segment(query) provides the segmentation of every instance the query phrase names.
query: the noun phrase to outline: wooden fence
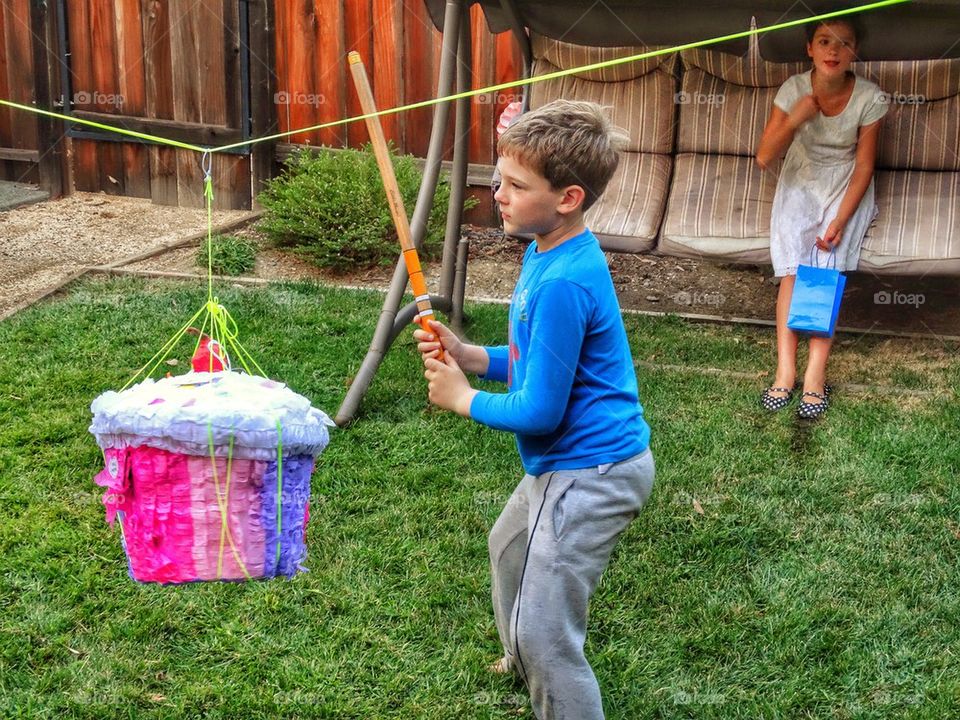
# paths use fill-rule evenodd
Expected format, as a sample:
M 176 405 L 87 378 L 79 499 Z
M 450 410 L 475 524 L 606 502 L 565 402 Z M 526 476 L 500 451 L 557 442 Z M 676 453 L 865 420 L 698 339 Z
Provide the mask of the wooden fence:
M 2 0 L 0 7 L 0 97 L 23 104 L 30 104 L 36 96 L 34 45 L 31 41 L 32 31 L 31 0 Z M 37 116 L 0 106 L 0 179 L 19 180 L 35 183 L 40 183 L 39 165 L 40 159 Z
M 61 99 L 75 116 L 200 145 L 221 145 L 242 139 L 245 125 L 254 137 L 301 128 L 359 114 L 359 107 L 348 79 L 346 53 L 357 49 L 365 60 L 378 106 L 383 109 L 435 97 L 441 40 L 420 0 L 47 0 L 3 0 L 0 15 L 0 97 L 42 107 Z M 202 176 L 197 152 L 115 139 L 80 126 L 65 140 L 63 123 L 0 107 L 0 177 L 43 182 L 37 169 L 40 158 L 52 152 L 64 154 L 64 188 L 148 197 L 159 203 L 195 206 L 202 204 Z M 217 206 L 225 208 L 247 208 L 260 183 L 276 171 L 274 144 L 262 144 L 250 155 L 215 153 L 213 170 Z M 471 13 L 475 89 L 517 78 L 520 72 L 519 54 L 510 35 L 491 36 L 477 7 Z M 470 162 L 488 164 L 494 161 L 494 129 L 498 112 L 515 96 L 502 93 L 474 99 L 470 140 Z M 425 108 L 383 118 L 385 133 L 401 152 L 425 156 L 433 112 Z M 356 148 L 368 140 L 362 122 L 296 135 L 282 142 Z M 38 87 L 38 76 L 46 76 L 49 87 Z M 44 146 L 44 127 L 52 135 Z

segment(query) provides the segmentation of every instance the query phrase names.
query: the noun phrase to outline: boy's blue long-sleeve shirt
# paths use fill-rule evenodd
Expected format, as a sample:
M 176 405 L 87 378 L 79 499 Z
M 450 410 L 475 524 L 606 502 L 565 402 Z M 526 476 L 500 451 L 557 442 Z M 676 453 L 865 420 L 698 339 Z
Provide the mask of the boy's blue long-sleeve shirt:
M 581 468 L 624 460 L 647 449 L 650 434 L 638 397 L 636 376 L 616 295 L 604 255 L 594 234 L 588 230 L 546 252 L 536 253 L 536 242 L 528 247 L 509 310 L 509 346 L 487 347 L 489 366 L 485 378 L 508 382 L 508 393 L 479 392 L 472 401 L 469 414 L 476 420 L 491 427 L 514 432 L 525 471 L 535 475 L 554 470 Z

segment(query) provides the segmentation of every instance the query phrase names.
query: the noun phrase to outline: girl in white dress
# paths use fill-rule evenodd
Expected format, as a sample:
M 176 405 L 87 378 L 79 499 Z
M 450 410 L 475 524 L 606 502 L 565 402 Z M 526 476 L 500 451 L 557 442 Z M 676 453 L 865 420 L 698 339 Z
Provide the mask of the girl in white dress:
M 880 122 L 888 106 L 879 86 L 853 74 L 849 69 L 856 56 L 859 33 L 853 19 L 837 18 L 809 26 L 807 52 L 813 63 L 812 70 L 787 79 L 778 92 L 755 157 L 763 170 L 773 166 L 786 149 L 771 213 L 771 256 L 776 276 L 781 277 L 776 311 L 777 331 L 777 367 L 775 381 L 761 396 L 762 407 L 774 412 L 788 405 L 794 395 L 798 335 L 786 326 L 798 263 L 809 264 L 812 253 L 833 252 L 828 265 L 842 271 L 856 269 L 864 236 L 877 211 L 874 199 L 873 177 Z M 804 418 L 818 418 L 829 406 L 830 387 L 826 383 L 826 366 L 833 339 L 812 336 L 798 415 Z M 828 258 L 820 253 L 821 264 Z

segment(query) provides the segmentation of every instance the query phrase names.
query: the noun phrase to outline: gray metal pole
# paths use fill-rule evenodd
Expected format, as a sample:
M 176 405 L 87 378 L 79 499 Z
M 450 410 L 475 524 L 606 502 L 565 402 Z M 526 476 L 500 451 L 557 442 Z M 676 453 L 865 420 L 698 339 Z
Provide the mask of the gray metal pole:
M 461 268 L 460 256 L 469 249 L 469 239 L 461 237 L 464 197 L 466 189 L 468 164 L 471 99 L 466 97 L 456 100 L 456 113 L 452 170 L 450 179 L 451 193 L 447 216 L 440 294 L 451 298 L 450 324 L 456 331 L 462 329 L 466 273 L 465 262 Z M 472 55 L 470 26 L 465 23 L 460 30 L 460 41 L 458 53 L 461 60 L 458 64 L 457 77 L 457 94 L 470 90 L 472 82 Z
M 352 421 L 360 404 L 393 340 L 406 324 L 397 315 L 408 281 L 405 264 L 401 257 L 398 262 L 368 351 L 334 419 L 339 427 Z M 424 171 L 415 209 L 410 222 L 412 242 L 418 249 L 422 244 L 440 170 L 444 140 L 449 118 L 449 102 L 434 105 L 433 124 Z M 451 94 L 456 66 L 461 21 L 465 14 L 464 0 L 447 0 L 445 11 L 440 70 L 438 80 L 437 97 Z

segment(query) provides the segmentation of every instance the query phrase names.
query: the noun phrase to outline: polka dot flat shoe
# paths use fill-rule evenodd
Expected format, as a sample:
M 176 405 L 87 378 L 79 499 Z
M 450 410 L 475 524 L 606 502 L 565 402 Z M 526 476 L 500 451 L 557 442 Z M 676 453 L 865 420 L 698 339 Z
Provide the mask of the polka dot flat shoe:
M 774 412 L 783 409 L 792 401 L 794 393 L 794 388 L 770 387 L 765 389 L 761 395 L 760 402 L 762 407 L 769 412 Z M 786 393 L 782 396 L 778 396 L 771 394 L 777 392 Z
M 822 416 L 829 407 L 829 403 L 827 387 L 824 387 L 824 394 L 808 391 L 803 393 L 800 403 L 797 410 L 797 416 L 802 419 L 816 419 Z M 811 403 L 803 401 L 808 396 L 816 398 L 821 402 Z

